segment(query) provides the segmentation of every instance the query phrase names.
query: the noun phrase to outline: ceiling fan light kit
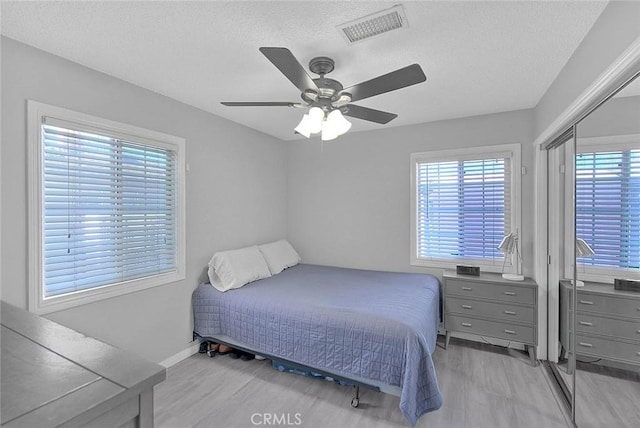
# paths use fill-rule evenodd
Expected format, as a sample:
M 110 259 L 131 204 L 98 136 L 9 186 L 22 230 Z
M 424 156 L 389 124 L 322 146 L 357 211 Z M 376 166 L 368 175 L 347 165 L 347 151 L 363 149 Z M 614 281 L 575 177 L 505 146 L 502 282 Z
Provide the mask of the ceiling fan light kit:
M 309 113 L 304 115 L 301 121 L 295 129 L 296 132 L 310 139 L 311 134 L 321 133 L 321 137 L 322 141 L 327 141 L 332 140 L 345 133 L 350 129 L 352 124 L 346 120 L 338 108 L 327 113 L 322 109 L 318 107 L 312 107 L 309 111 Z
M 288 49 L 280 47 L 262 47 L 258 49 L 301 91 L 301 98 L 306 104 L 291 102 L 221 102 L 226 106 L 281 106 L 309 109 L 295 129 L 297 133 L 308 138 L 313 134 L 321 133 L 321 141 L 332 140 L 345 133 L 351 128 L 351 123 L 343 117 L 348 116 L 381 124 L 385 124 L 397 117 L 397 114 L 377 110 L 353 104 L 350 102 L 360 100 L 420 83 L 427 79 L 418 63 L 411 65 L 350 87 L 345 89 L 339 81 L 324 76 L 334 70 L 335 64 L 331 57 L 314 57 L 309 64 L 309 70 L 321 77 L 312 79 L 298 61 Z

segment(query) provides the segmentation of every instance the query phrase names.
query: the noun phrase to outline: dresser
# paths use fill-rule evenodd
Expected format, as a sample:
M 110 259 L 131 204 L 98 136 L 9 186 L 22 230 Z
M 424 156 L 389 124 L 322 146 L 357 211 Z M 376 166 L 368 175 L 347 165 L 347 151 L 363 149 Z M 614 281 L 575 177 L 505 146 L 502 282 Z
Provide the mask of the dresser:
M 538 311 L 537 307 L 538 287 L 533 279 L 526 278 L 522 281 L 511 281 L 502 278 L 501 274 L 491 273 L 482 273 L 478 276 L 460 275 L 453 271 L 445 271 L 443 275 L 444 293 L 444 327 L 446 331 L 445 348 L 448 346 L 452 332 L 463 332 L 481 336 L 506 340 L 524 344 L 533 365 L 537 365 L 536 348 L 538 342 L 537 329 L 537 321 Z
M 640 293 L 615 290 L 613 285 L 585 282 L 585 287 L 577 287 L 576 336 L 576 354 L 584 356 L 620 362 L 640 366 Z M 570 320 L 573 315 L 573 288 L 570 281 L 561 281 L 560 294 L 560 341 L 562 346 L 561 359 L 569 352 L 573 331 Z M 568 367 L 569 374 L 573 372 L 574 367 L 570 360 Z
M 97 427 L 153 428 L 153 386 L 165 379 L 166 371 L 164 367 L 84 335 L 46 319 L 2 302 L 1 307 L 1 424 L 2 428 Z

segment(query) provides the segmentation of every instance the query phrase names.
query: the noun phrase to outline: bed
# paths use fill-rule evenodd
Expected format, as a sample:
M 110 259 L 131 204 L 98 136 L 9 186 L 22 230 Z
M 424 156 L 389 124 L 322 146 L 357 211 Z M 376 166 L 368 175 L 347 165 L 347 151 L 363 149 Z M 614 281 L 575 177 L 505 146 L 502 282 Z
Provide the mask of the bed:
M 400 409 L 413 426 L 421 415 L 441 407 L 442 402 L 432 357 L 436 344 L 437 330 L 441 312 L 441 287 L 437 278 L 423 274 L 382 272 L 303 264 L 299 264 L 276 275 L 250 283 L 240 288 L 222 293 L 208 283 L 200 284 L 193 294 L 194 334 L 202 339 L 228 343 L 266 356 L 273 357 L 351 380 L 354 384 L 372 386 L 382 391 L 400 396 Z

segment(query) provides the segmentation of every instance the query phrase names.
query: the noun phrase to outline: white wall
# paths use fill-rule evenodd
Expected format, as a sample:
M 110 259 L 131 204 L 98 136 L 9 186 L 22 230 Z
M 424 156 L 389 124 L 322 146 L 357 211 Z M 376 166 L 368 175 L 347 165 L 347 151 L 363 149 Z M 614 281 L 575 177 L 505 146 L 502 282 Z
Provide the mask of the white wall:
M 23 308 L 27 307 L 27 222 L 26 100 L 30 99 L 186 138 L 189 169 L 187 176 L 187 277 L 184 281 L 51 314 L 46 316 L 79 331 L 159 362 L 184 349 L 192 339 L 191 293 L 203 277 L 206 265 L 213 252 L 281 238 L 286 235 L 286 143 L 165 97 L 6 38 L 2 38 L 2 135 L 1 151 L 2 261 L 1 292 L 3 300 Z
M 288 237 L 306 263 L 397 271 L 429 272 L 440 276 L 442 269 L 429 269 L 410 266 L 410 154 L 414 152 L 513 143 L 521 143 L 523 164 L 529 173 L 522 179 L 522 233 L 524 268 L 525 274 L 530 274 L 533 264 L 533 200 L 530 196 L 533 192 L 533 110 L 518 111 L 428 123 L 361 133 L 347 134 L 332 142 L 325 143 L 322 151 L 319 139 L 290 142 L 288 154 Z
M 640 134 L 640 96 L 617 97 L 611 98 L 599 107 L 578 124 L 578 137 L 592 137 L 621 135 Z
M 640 2 L 634 1 L 616 1 L 609 3 L 591 29 L 580 44 L 537 105 L 535 109 L 535 125 L 536 137 L 540 134 L 593 82 L 640 36 Z

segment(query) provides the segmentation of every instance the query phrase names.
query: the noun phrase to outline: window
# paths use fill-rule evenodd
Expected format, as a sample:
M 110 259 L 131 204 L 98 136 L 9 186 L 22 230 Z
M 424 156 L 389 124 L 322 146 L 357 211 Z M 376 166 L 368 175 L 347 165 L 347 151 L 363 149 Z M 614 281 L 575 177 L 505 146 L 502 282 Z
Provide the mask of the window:
M 505 235 L 519 229 L 519 205 L 516 201 L 519 187 L 519 174 L 512 172 L 520 170 L 520 147 L 516 144 L 508 145 L 412 154 L 411 158 L 412 170 L 412 264 L 417 265 L 441 267 L 452 267 L 456 264 L 465 263 L 475 264 L 488 270 L 501 271 L 505 257 L 497 248 Z M 512 270 L 511 261 L 507 261 L 507 272 Z
M 579 151 L 576 157 L 576 236 L 585 240 L 596 253 L 592 256 L 577 259 L 579 270 L 586 279 L 607 282 L 612 282 L 612 276 L 623 276 L 640 277 L 640 211 L 640 136 L 608 137 L 606 142 L 599 138 L 579 139 Z
M 34 102 L 29 102 L 30 160 L 31 269 L 30 309 L 40 314 L 175 281 L 184 278 L 184 217 L 183 190 L 184 140 Z

